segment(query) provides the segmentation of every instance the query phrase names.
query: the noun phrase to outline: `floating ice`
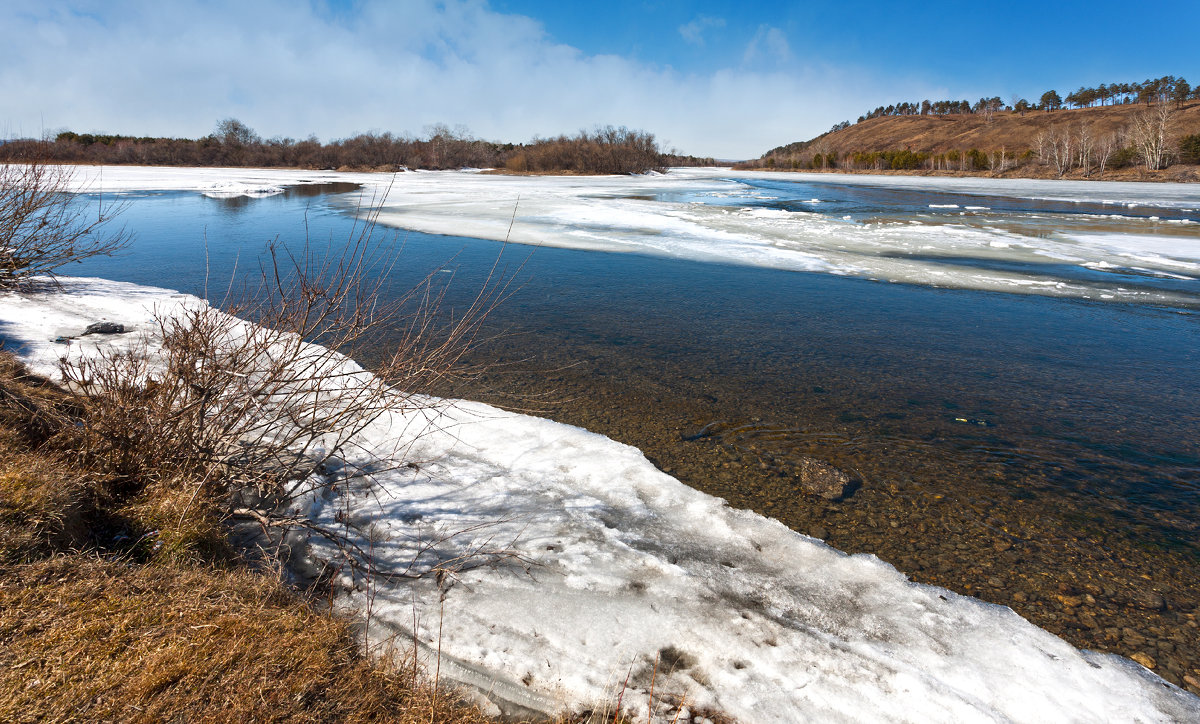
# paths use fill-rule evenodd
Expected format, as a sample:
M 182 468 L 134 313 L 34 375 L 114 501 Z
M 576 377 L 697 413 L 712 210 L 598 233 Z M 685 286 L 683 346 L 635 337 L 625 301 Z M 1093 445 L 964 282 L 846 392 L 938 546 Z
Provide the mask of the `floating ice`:
M 417 231 L 595 251 L 645 253 L 695 260 L 854 276 L 914 284 L 1077 297 L 1200 308 L 1200 289 L 1156 280 L 1193 277 L 1200 262 L 1200 230 L 1184 216 L 1200 208 L 1200 186 L 1172 184 L 742 172 L 708 169 L 677 169 L 659 176 L 523 177 L 456 172 L 420 172 L 395 175 L 248 169 L 174 169 L 118 167 L 80 171 L 82 185 L 93 190 L 207 188 L 216 181 L 268 186 L 350 180 L 365 185 L 361 198 L 345 201 L 347 211 L 382 201 L 380 222 Z M 837 190 L 848 186 L 877 189 L 914 199 L 912 208 L 890 212 L 843 208 Z M 1160 240 L 1155 252 L 1136 258 L 1151 273 L 1131 284 L 1121 270 L 1130 268 L 1129 246 L 1147 245 L 1148 229 Z M 762 184 L 777 189 L 795 183 L 802 211 L 781 209 Z M 1070 203 L 1073 210 L 995 211 L 1005 201 L 1019 209 L 1023 201 Z M 988 203 L 920 201 L 922 194 L 977 196 Z M 1145 210 L 1144 214 L 1097 213 L 1097 205 Z M 954 219 L 926 208 L 964 209 Z M 814 184 L 822 187 L 820 203 L 812 196 Z M 1056 284 L 1028 284 L 1049 278 Z M 918 211 L 922 223 L 909 223 Z
M 241 196 L 260 198 L 283 193 L 284 189 L 278 185 L 256 184 L 234 181 L 220 181 L 208 184 L 201 190 L 204 195 L 213 198 L 233 198 Z

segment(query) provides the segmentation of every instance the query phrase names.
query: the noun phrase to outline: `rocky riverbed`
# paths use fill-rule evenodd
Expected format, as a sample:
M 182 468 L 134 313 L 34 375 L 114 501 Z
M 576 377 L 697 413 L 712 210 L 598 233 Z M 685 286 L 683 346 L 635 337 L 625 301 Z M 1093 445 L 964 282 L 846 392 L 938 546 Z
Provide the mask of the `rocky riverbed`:
M 741 400 L 745 386 L 722 387 L 718 376 L 690 380 L 674 378 L 639 362 L 600 352 L 571 365 L 554 353 L 498 367 L 454 394 L 525 409 L 589 429 L 640 448 L 655 465 L 692 487 L 727 499 L 733 506 L 753 509 L 848 552 L 875 554 L 914 579 L 1005 606 L 1078 647 L 1116 653 L 1132 658 L 1169 681 L 1200 694 L 1200 563 L 1189 547 L 1164 545 L 1160 536 L 1139 537 L 1137 521 L 1122 521 L 1087 497 L 1065 494 L 1053 471 L 1024 470 L 1019 480 L 992 461 L 948 454 L 935 445 L 922 449 L 900 443 L 890 450 L 885 432 L 875 444 L 866 444 L 848 434 L 871 410 L 781 409 L 777 420 L 762 415 L 771 408 Z M 801 485 L 811 459 L 847 472 L 856 482 L 848 497 L 834 501 Z M 797 420 L 806 420 L 821 433 L 799 434 Z M 519 342 L 497 356 L 518 358 Z M 969 426 L 975 422 L 950 418 L 950 422 Z

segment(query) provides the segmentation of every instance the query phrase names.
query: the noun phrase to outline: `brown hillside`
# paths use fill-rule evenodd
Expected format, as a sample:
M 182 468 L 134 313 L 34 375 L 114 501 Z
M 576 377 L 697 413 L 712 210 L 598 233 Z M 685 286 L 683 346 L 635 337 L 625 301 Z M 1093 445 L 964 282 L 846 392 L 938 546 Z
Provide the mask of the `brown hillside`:
M 975 148 L 986 151 L 1005 149 L 1017 152 L 1037 147 L 1037 134 L 1054 129 L 1075 127 L 1082 123 L 1091 124 L 1096 135 L 1119 131 L 1130 125 L 1134 115 L 1147 110 L 1143 103 L 1053 111 L 997 112 L 988 122 L 982 114 L 962 114 L 939 116 L 884 116 L 866 120 L 814 140 L 813 149 L 819 144 L 827 151 L 838 153 L 901 150 L 935 153 Z M 1180 136 L 1200 133 L 1200 102 L 1192 101 L 1177 112 L 1173 121 L 1175 135 Z

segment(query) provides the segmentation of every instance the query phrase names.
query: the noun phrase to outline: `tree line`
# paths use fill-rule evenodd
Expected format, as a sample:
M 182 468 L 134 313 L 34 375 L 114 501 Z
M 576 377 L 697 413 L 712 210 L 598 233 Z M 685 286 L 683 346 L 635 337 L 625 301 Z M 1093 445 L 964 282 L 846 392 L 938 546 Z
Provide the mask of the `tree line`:
M 434 125 L 422 137 L 372 132 L 323 143 L 314 136 L 300 140 L 283 137 L 264 138 L 240 121 L 231 118 L 220 121 L 212 134 L 196 139 L 97 134 L 62 131 L 49 140 L 21 139 L 0 143 L 0 161 L 37 160 L 64 163 L 188 166 L 278 167 L 317 169 L 373 170 L 488 168 L 505 168 L 514 171 L 608 174 L 642 173 L 674 166 L 715 165 L 712 158 L 699 158 L 663 151 L 652 133 L 612 126 L 546 139 L 535 138 L 528 144 L 499 143 L 475 138 L 465 129 Z
M 626 174 L 665 169 L 667 165 L 714 165 L 713 159 L 703 159 L 704 164 L 694 163 L 668 164 L 668 159 L 659 151 L 653 134 L 609 126 L 590 132 L 582 131 L 572 138 L 562 135 L 549 139 L 535 139 L 531 144 L 511 149 L 504 161 L 506 170 L 517 172 L 543 172 L 562 171 L 587 174 L 598 173 Z
M 988 116 L 999 111 L 1025 112 L 1042 110 L 1051 111 L 1067 107 L 1083 108 L 1098 105 L 1112 105 L 1142 103 L 1147 105 L 1170 102 L 1181 105 L 1187 100 L 1200 99 L 1200 87 L 1194 88 L 1183 78 L 1170 75 L 1138 82 L 1105 84 L 1094 87 L 1082 87 L 1068 94 L 1065 99 L 1055 90 L 1045 91 L 1035 104 L 1014 95 L 1006 105 L 999 96 L 981 98 L 973 104 L 967 100 L 949 100 L 906 102 L 878 107 L 860 116 L 858 122 L 885 116 L 982 114 Z M 848 121 L 837 125 L 833 130 L 850 125 Z

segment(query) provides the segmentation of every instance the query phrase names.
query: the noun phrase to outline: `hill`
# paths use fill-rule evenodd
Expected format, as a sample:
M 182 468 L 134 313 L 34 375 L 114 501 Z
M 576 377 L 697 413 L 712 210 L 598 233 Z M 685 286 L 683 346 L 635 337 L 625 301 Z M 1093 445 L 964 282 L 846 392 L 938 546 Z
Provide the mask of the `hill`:
M 863 119 L 854 125 L 842 126 L 815 138 L 778 147 L 740 167 L 785 170 L 893 171 L 943 173 L 978 173 L 1009 176 L 1128 177 L 1152 177 L 1167 180 L 1200 180 L 1195 164 L 1200 163 L 1200 101 L 1176 105 L 1127 104 L 1046 111 L 1006 111 L 937 115 L 890 115 Z M 1155 155 L 1154 141 L 1159 143 L 1157 163 L 1146 157 Z

